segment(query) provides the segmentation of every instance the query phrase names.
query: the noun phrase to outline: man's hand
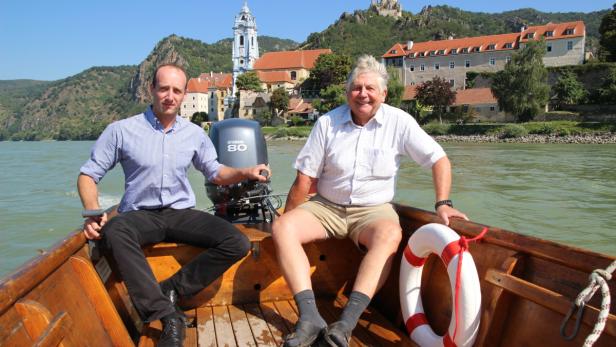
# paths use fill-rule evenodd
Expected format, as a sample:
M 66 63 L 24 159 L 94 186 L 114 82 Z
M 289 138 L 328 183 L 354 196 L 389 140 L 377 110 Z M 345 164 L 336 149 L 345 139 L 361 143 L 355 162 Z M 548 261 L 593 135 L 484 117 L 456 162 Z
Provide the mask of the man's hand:
M 260 164 L 255 166 L 244 169 L 247 171 L 244 174 L 248 180 L 255 180 L 261 182 L 265 182 L 270 179 L 271 175 L 271 170 L 267 165 L 263 164 Z
M 108 219 L 107 213 L 102 214 L 104 215 L 93 217 L 89 217 L 85 219 L 83 228 L 83 232 L 85 236 L 88 240 L 97 240 L 102 238 L 100 233 L 102 228 L 106 223 Z
M 450 218 L 460 218 L 468 221 L 469 219 L 465 214 L 461 212 L 454 208 L 447 205 L 442 205 L 437 208 L 436 212 L 439 217 L 443 220 L 443 224 L 447 225 L 448 227 Z

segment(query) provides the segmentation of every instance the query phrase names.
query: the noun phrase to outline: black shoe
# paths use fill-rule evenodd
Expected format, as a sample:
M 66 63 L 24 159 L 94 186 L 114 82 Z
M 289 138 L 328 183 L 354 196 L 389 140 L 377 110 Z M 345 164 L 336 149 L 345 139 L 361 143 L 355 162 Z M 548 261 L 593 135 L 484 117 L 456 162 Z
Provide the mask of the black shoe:
M 184 312 L 178 305 L 179 299 L 179 295 L 175 289 L 161 282 L 160 284 L 161 290 L 164 296 L 168 298 L 173 305 L 177 314 L 181 316 L 184 322 L 186 328 L 192 327 L 192 325 L 189 321 Z
M 158 347 L 179 347 L 183 346 L 183 342 L 185 337 L 185 328 L 184 319 L 176 314 L 172 314 L 164 317 L 161 320 L 163 326 L 163 330 L 157 344 Z
M 349 347 L 349 342 L 351 335 L 351 331 L 348 330 L 345 324 L 340 321 L 332 323 L 327 329 L 327 332 L 324 337 L 325 341 L 332 347 Z
M 308 347 L 312 345 L 320 336 L 324 335 L 327 327 L 325 326 L 321 327 L 309 321 L 298 321 L 295 328 L 295 332 L 290 334 L 285 337 L 284 347 Z

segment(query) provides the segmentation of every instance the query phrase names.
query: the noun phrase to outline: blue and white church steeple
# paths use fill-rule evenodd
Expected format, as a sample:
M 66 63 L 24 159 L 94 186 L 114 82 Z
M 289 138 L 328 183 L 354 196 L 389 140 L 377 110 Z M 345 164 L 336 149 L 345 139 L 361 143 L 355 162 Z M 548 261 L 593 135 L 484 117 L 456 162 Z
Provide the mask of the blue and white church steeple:
M 255 18 L 251 13 L 245 0 L 240 13 L 235 18 L 234 29 L 234 40 L 232 53 L 233 67 L 233 90 L 232 95 L 235 96 L 237 91 L 236 84 L 237 76 L 252 69 L 255 62 L 259 57 L 259 51 L 257 37 L 257 28 Z

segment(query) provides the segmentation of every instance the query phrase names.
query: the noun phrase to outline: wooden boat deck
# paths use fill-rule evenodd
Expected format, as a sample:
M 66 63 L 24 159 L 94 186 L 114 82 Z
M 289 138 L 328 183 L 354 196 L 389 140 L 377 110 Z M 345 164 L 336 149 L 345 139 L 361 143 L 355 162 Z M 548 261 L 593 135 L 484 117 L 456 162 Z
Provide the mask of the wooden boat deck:
M 185 312 L 194 326 L 186 330 L 186 338 L 184 346 L 204 346 L 208 347 L 237 346 L 281 346 L 285 335 L 291 332 L 298 318 L 298 312 L 293 300 L 280 300 L 258 304 L 226 305 L 202 307 Z M 354 332 L 350 346 L 358 347 L 371 346 L 416 346 L 405 333 L 396 328 L 382 315 L 375 310 L 369 307 L 363 314 Z M 334 321 L 340 314 L 346 298 L 340 296 L 336 299 L 320 299 L 316 301 L 321 313 L 328 323 Z M 161 332 L 161 323 L 157 321 L 144 328 L 144 332 L 139 342 L 140 347 L 154 347 Z

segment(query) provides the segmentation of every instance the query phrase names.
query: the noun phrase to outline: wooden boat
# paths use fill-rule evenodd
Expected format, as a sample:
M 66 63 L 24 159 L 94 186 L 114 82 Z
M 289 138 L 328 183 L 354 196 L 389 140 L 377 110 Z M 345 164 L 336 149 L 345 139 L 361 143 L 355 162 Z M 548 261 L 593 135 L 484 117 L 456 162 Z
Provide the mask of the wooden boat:
M 97 258 L 81 233 L 75 232 L 0 282 L 0 346 L 154 346 L 161 330 L 160 323 L 143 324 L 134 310 L 123 283 L 107 257 Z M 581 346 L 597 320 L 600 297 L 593 298 L 586 307 L 579 332 L 571 342 L 560 336 L 560 325 L 571 306 L 571 302 L 588 283 L 588 276 L 593 270 L 606 268 L 615 258 L 491 227 L 483 240 L 469 246 L 476 264 L 482 292 L 481 320 L 475 346 Z M 297 321 L 297 309 L 277 266 L 269 224 L 237 225 L 251 239 L 252 247 L 250 254 L 232 267 L 217 281 L 189 300 L 182 303 L 194 327 L 188 328 L 185 346 L 278 346 Z M 434 213 L 396 204 L 404 231 L 404 239 L 388 281 L 362 316 L 351 341 L 351 346 L 417 346 L 406 334 L 399 304 L 398 273 L 402 251 L 410 235 L 420 226 L 438 220 Z M 304 247 L 312 264 L 312 278 L 320 309 L 326 320 L 332 321 L 340 314 L 362 254 L 348 240 L 329 240 Z M 424 267 L 421 293 L 427 318 L 436 333 L 444 335 L 451 319 L 452 303 L 448 274 L 438 257 L 431 256 Z M 204 249 L 180 244 L 165 243 L 147 246 L 144 250 L 157 278 L 163 280 Z M 594 346 L 616 346 L 616 315 L 612 307 L 603 333 Z M 450 226 L 460 234 L 469 237 L 476 236 L 485 226 L 455 219 Z M 616 282 L 613 278 L 609 283 L 612 295 L 616 294 Z

